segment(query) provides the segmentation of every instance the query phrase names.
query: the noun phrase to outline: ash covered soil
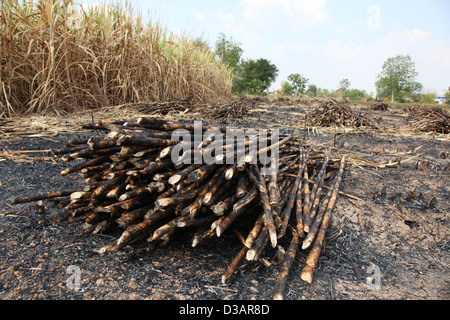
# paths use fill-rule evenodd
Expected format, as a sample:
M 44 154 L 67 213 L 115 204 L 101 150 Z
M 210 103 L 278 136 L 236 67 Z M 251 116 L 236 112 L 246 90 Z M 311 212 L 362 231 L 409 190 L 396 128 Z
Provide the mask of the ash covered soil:
M 45 202 L 45 213 L 38 213 L 35 203 L 11 205 L 12 199 L 19 196 L 28 196 L 45 191 L 70 190 L 83 185 L 83 181 L 75 174 L 62 177 L 59 172 L 72 164 L 65 163 L 45 150 L 60 148 L 62 141 L 81 136 L 92 137 L 93 131 L 36 137 L 28 135 L 11 134 L 0 139 L 1 151 L 12 156 L 0 158 L 0 299 L 78 299 L 148 299 L 157 300 L 208 299 L 219 300 L 254 299 L 258 300 L 271 299 L 282 261 L 279 249 L 266 248 L 263 256 L 272 264 L 268 267 L 258 262 L 242 261 L 237 271 L 225 285 L 221 283 L 221 278 L 230 263 L 242 246 L 232 231 L 219 238 L 214 238 L 195 248 L 190 247 L 192 232 L 179 232 L 173 241 L 152 250 L 139 243 L 132 244 L 121 251 L 98 255 L 97 250 L 115 240 L 119 234 L 85 234 L 82 229 L 83 221 L 70 216 L 51 201 Z M 292 267 L 286 291 L 286 299 L 294 300 L 415 299 L 450 299 L 449 221 L 450 203 L 450 140 L 421 135 L 416 137 L 367 131 L 334 134 L 330 131 L 313 133 L 299 130 L 308 143 L 328 145 L 335 153 L 346 153 L 385 164 L 402 158 L 401 164 L 379 169 L 361 165 L 347 165 L 340 191 L 353 197 L 343 195 L 339 196 L 326 237 L 325 249 L 320 258 L 311 285 L 299 278 L 308 253 L 299 251 Z M 266 108 L 262 107 L 247 120 L 256 125 L 264 125 L 275 119 L 284 126 L 294 124 L 296 119 L 301 119 L 307 108 Z M 380 126 L 402 128 L 407 120 L 398 112 L 365 110 Z M 68 285 L 75 274 L 68 272 L 71 267 L 79 270 L 80 289 L 70 289 Z M 17 150 L 44 150 L 36 153 L 13 153 Z M 380 283 L 368 280 L 369 275 L 376 279 L 379 274 Z M 287 250 L 289 243 L 280 241 L 279 245 Z M 304 125 L 298 120 L 300 128 Z

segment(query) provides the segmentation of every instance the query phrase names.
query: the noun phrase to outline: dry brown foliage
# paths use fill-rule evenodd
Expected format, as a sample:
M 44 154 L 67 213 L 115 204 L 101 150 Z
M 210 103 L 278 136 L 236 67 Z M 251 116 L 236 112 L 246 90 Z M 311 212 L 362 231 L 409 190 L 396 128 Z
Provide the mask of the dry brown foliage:
M 33 2 L 6 0 L 1 2 L 0 31 L 1 44 L 0 59 L 0 117 L 35 113 L 40 114 L 55 114 L 131 103 L 188 98 L 195 102 L 210 102 L 231 95 L 232 77 L 231 71 L 225 64 L 219 63 L 209 49 L 199 46 L 185 36 L 171 34 L 154 22 L 144 23 L 142 18 L 130 5 L 110 4 L 85 9 L 71 0 L 61 1 L 40 0 Z

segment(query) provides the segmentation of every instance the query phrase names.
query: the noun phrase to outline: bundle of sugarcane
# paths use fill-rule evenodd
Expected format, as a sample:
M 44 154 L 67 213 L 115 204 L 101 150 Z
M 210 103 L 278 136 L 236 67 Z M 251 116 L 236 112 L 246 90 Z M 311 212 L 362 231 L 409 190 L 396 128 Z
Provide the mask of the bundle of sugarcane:
M 203 109 L 202 117 L 208 120 L 223 121 L 227 121 L 239 119 L 248 114 L 251 109 L 255 107 L 258 102 L 258 100 L 252 98 L 242 97 L 236 97 L 225 101 L 212 106 L 213 110 L 209 109 Z
M 292 135 L 282 136 L 275 140 L 275 136 L 249 135 L 239 142 L 226 135 L 230 130 L 236 133 L 238 128 L 203 126 L 200 132 L 204 139 L 196 143 L 172 139 L 177 129 L 185 133 L 198 130 L 195 124 L 187 122 L 168 121 L 151 118 L 142 118 L 136 121 L 108 121 L 85 125 L 84 127 L 107 132 L 104 137 L 70 141 L 65 148 L 54 150 L 65 162 L 74 161 L 79 162 L 60 172 L 62 176 L 77 172 L 85 179 L 85 186 L 79 190 L 66 190 L 13 199 L 13 203 L 19 203 L 49 199 L 59 199 L 65 209 L 70 211 L 73 217 L 83 217 L 85 230 L 96 233 L 104 233 L 114 230 L 122 230 L 121 236 L 99 250 L 100 253 L 117 250 L 137 242 L 148 242 L 151 249 L 161 243 L 166 244 L 179 232 L 192 232 L 192 248 L 215 236 L 220 237 L 228 230 L 237 228 L 248 231 L 247 237 L 242 237 L 243 246 L 222 277 L 223 283 L 229 279 L 243 259 L 267 262 L 261 255 L 267 246 L 275 248 L 281 239 L 293 235 L 273 298 L 283 298 L 288 274 L 302 238 L 302 250 L 307 250 L 313 244 L 308 263 L 309 276 L 303 279 L 309 282 L 320 252 L 324 235 L 330 219 L 344 169 L 345 156 L 339 166 L 339 159 L 332 159 L 329 151 L 319 147 L 305 145 L 301 139 Z M 203 156 L 210 154 L 214 149 L 214 162 L 196 161 L 195 152 Z M 244 148 L 244 157 L 239 157 L 239 146 Z M 250 152 L 255 141 L 260 148 Z M 190 147 L 182 152 L 176 149 L 182 146 Z M 223 142 L 223 148 L 213 149 Z M 263 161 L 265 152 L 269 157 Z M 213 131 L 216 135 L 205 135 Z M 328 189 L 326 196 L 323 191 Z
M 342 127 L 367 127 L 376 128 L 375 124 L 363 114 L 359 113 L 355 115 L 352 111 L 348 105 L 344 104 L 332 99 L 331 101 L 325 102 L 310 112 L 307 113 L 307 120 L 308 124 L 312 126 L 325 127 L 337 126 Z
M 387 111 L 389 107 L 389 104 L 381 102 L 382 103 L 376 103 L 371 105 L 371 109 L 373 110 L 380 111 Z
M 273 106 L 292 106 L 298 101 L 294 101 L 294 100 L 287 97 L 277 97 L 271 101 L 270 104 Z
M 411 124 L 413 130 L 425 132 L 435 132 L 447 134 L 450 133 L 450 116 L 449 112 L 443 109 L 438 107 L 434 107 L 430 108 L 423 106 L 418 107 L 414 107 L 408 108 L 408 120 Z

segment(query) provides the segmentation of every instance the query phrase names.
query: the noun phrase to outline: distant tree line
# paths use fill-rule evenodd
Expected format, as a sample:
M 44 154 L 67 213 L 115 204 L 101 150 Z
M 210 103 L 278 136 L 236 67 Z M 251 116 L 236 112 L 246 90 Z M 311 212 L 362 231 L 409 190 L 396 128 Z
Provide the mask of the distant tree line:
M 357 89 L 351 89 L 351 83 L 348 79 L 344 79 L 339 82 L 338 90 L 330 90 L 318 87 L 314 84 L 308 84 L 309 79 L 300 74 L 296 73 L 288 75 L 288 81 L 282 81 L 282 95 L 306 95 L 310 97 L 340 97 L 347 98 L 354 101 L 359 101 L 365 99 L 372 99 L 371 95 L 369 95 L 366 91 Z
M 293 73 L 288 76 L 287 80 L 281 81 L 282 88 L 276 93 L 288 96 L 299 96 L 306 95 L 312 97 L 342 97 L 354 101 L 381 99 L 400 102 L 411 102 L 434 103 L 436 93 L 428 91 L 424 93 L 424 86 L 417 81 L 418 73 L 415 68 L 415 63 L 410 55 L 397 55 L 386 60 L 383 65 L 375 83 L 376 94 L 371 93 L 352 87 L 349 79 L 342 79 L 339 83 L 336 91 L 318 87 L 302 74 Z M 232 68 L 234 75 L 233 93 L 265 94 L 277 78 L 279 71 L 275 65 L 265 58 L 253 59 L 242 59 L 243 51 L 239 43 L 221 33 L 215 43 L 213 50 L 217 59 L 228 64 Z M 450 102 L 450 86 L 445 96 Z M 199 45 L 207 45 L 207 44 L 197 39 Z
M 375 83 L 376 91 L 376 96 L 367 93 L 366 91 L 355 88 L 351 88 L 351 82 L 347 79 L 340 80 L 337 91 L 332 90 L 322 89 L 313 84 L 308 84 L 309 79 L 298 73 L 288 75 L 287 81 L 282 81 L 282 94 L 287 95 L 307 95 L 313 97 L 321 96 L 332 97 L 343 97 L 354 101 L 371 100 L 374 98 L 399 102 L 416 102 L 434 104 L 436 93 L 429 91 L 424 92 L 424 88 L 422 84 L 417 81 L 418 73 L 415 68 L 415 63 L 409 55 L 396 55 L 398 56 L 388 58 L 384 63 Z M 450 86 L 445 94 L 448 103 L 450 103 Z

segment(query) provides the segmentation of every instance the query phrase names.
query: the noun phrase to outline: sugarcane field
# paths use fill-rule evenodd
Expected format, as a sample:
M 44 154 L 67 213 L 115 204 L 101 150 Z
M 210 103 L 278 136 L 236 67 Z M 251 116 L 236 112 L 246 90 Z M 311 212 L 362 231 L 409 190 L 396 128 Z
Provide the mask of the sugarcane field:
M 375 83 L 376 94 L 353 88 L 348 78 L 340 81 L 338 90 L 323 89 L 328 79 L 353 68 L 350 57 L 371 55 L 370 50 L 352 49 L 330 39 L 325 55 L 307 59 L 301 58 L 318 47 L 299 43 L 264 51 L 281 66 L 291 50 L 296 55 L 279 90 L 272 85 L 286 71 L 265 58 L 244 60 L 242 45 L 220 32 L 214 47 L 202 38 L 192 38 L 189 33 L 174 33 L 141 13 L 130 3 L 78 4 L 70 0 L 46 0 L 26 1 L 4 0 L 0 9 L 0 300 L 216 300 L 446 300 L 450 298 L 450 107 L 450 89 L 441 97 L 417 81 L 427 78 L 420 58 L 417 68 L 425 78 L 419 78 L 411 55 L 399 55 L 386 59 Z M 223 24 L 225 30 L 239 37 L 239 16 L 220 11 L 215 16 L 215 24 Z M 238 310 L 229 305 L 225 313 L 270 313 L 268 305 L 253 305 Z M 191 20 L 208 21 L 195 1 L 187 12 Z M 191 314 L 212 316 L 206 304 L 193 307 Z M 263 1 L 255 10 L 269 9 L 276 21 L 279 4 L 267 7 Z M 242 11 L 242 19 L 262 18 L 264 12 Z M 308 70 L 309 62 L 316 68 L 308 80 L 294 69 Z M 400 66 L 406 70 L 405 81 L 389 73 Z M 415 42 L 428 38 L 428 33 L 413 31 Z M 166 311 L 184 315 L 190 312 L 188 304 L 186 308 Z M 242 35 L 246 50 L 256 41 Z M 285 9 L 294 10 L 305 1 L 297 1 Z M 326 5 L 331 11 L 332 5 L 317 0 L 317 10 Z M 249 6 L 252 1 L 242 1 L 235 8 Z M 394 46 L 400 41 L 387 41 L 379 43 Z M 294 23 L 310 23 L 306 16 Z M 432 57 L 437 64 L 439 51 L 435 50 Z M 296 32 L 309 26 L 295 25 Z M 335 52 L 343 52 L 336 61 Z

